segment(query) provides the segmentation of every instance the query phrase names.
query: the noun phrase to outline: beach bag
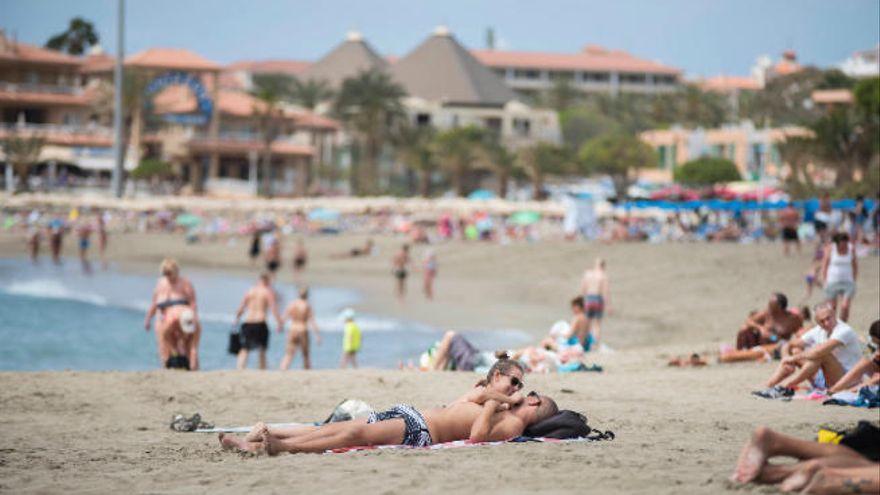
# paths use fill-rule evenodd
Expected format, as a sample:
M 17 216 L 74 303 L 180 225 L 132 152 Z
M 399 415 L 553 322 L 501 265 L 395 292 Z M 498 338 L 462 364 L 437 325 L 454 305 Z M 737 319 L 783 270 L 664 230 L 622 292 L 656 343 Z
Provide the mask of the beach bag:
M 190 365 L 188 357 L 184 355 L 175 355 L 168 358 L 165 364 L 166 369 L 177 369 L 190 370 Z
M 240 327 L 234 325 L 230 331 L 227 350 L 229 354 L 233 355 L 237 355 L 241 349 L 241 340 Z
M 880 461 L 880 427 L 868 421 L 861 420 L 854 429 L 847 431 L 840 440 L 840 444 L 848 447 L 854 450 L 868 459 L 875 462 Z
M 614 438 L 613 432 L 607 431 L 603 432 L 593 429 L 588 425 L 587 418 L 583 415 L 577 412 L 569 410 L 561 410 L 556 414 L 530 426 L 524 431 L 523 435 L 531 437 L 536 437 L 560 439 L 587 438 L 594 440 L 610 440 Z

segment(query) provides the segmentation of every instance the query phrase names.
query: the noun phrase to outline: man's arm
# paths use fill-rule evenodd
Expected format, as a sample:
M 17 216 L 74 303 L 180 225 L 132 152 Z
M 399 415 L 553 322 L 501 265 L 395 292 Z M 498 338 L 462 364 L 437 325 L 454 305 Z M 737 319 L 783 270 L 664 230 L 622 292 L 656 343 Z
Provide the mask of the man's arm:
M 609 291 L 610 282 L 606 273 L 602 279 L 600 291 L 603 299 L 604 307 L 605 312 L 610 314 L 611 310 L 610 295 L 610 289 Z
M 150 307 L 149 307 L 145 318 L 144 325 L 145 330 L 148 331 L 150 330 L 152 320 L 157 310 L 157 300 L 158 288 L 154 289 Z
M 238 309 L 237 310 L 235 318 L 235 323 L 238 323 L 245 309 L 250 296 L 250 291 L 248 291 L 243 298 Z
M 858 277 L 858 265 L 857 258 L 855 250 L 855 245 L 853 245 L 852 252 L 852 263 L 853 281 L 855 281 Z
M 819 360 L 825 357 L 839 346 L 844 345 L 841 341 L 834 339 L 829 339 L 828 341 L 806 350 L 800 354 L 786 358 L 794 362 L 801 362 L 804 360 Z
M 524 430 L 525 426 L 520 419 L 507 412 L 495 412 L 499 402 L 492 400 L 488 400 L 483 404 L 483 409 L 471 429 L 469 440 L 473 442 L 501 441 L 508 440 L 517 436 L 521 435 Z
M 485 387 L 478 387 L 464 397 L 464 401 L 473 402 L 481 405 L 490 400 L 496 401 L 500 404 L 508 404 L 512 406 L 520 403 L 524 399 L 521 393 L 517 392 L 509 396 L 503 394 Z
M 823 282 L 827 280 L 827 273 L 830 261 L 830 250 L 834 248 L 834 246 L 827 246 L 824 250 L 820 274 L 821 273 Z
M 315 335 L 316 342 L 319 346 L 321 342 L 321 337 L 320 332 L 315 319 L 313 310 L 309 305 L 308 314 L 307 325 L 311 327 Z

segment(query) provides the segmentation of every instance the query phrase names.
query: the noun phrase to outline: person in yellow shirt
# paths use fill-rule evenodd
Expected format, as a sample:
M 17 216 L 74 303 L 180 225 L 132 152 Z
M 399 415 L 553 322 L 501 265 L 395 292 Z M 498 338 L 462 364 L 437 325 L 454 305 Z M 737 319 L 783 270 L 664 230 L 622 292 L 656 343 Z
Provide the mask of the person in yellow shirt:
M 350 363 L 353 368 L 357 368 L 356 354 L 361 349 L 361 330 L 354 320 L 355 314 L 354 309 L 348 308 L 343 311 L 342 316 L 345 322 L 344 326 L 343 343 L 343 352 L 340 364 L 340 368 L 344 368 Z

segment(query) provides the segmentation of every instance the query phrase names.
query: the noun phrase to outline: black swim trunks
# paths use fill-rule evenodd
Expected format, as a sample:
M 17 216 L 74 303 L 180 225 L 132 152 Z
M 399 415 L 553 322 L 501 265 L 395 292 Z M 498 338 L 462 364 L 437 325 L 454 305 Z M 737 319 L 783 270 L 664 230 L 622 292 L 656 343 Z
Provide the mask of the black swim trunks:
M 783 240 L 788 241 L 799 241 L 797 229 L 790 227 L 784 227 L 782 230 L 782 236 Z
M 294 260 L 294 267 L 299 269 L 304 267 L 306 263 L 306 258 L 304 257 L 296 257 Z
M 414 407 L 404 404 L 398 404 L 386 411 L 370 413 L 367 422 L 369 424 L 392 419 L 403 419 L 405 423 L 405 430 L 402 445 L 413 447 L 426 447 L 432 445 L 433 441 L 431 436 L 425 418 Z
M 403 269 L 396 269 L 394 273 L 394 275 L 397 279 L 404 280 L 407 276 L 408 275 L 407 270 Z
M 266 322 L 254 322 L 252 323 L 243 323 L 241 326 L 240 340 L 242 349 L 252 350 L 259 349 L 264 349 L 268 348 L 269 330 Z
M 271 260 L 273 261 L 268 261 L 266 265 L 268 270 L 273 273 L 277 271 L 280 265 L 279 261 L 275 260 Z

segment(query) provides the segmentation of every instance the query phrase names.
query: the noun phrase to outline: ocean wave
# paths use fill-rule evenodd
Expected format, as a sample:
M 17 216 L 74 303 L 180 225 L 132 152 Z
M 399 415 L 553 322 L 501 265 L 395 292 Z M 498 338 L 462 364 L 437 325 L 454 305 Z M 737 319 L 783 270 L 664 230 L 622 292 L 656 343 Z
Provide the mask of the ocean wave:
M 2 289 L 5 292 L 12 295 L 16 295 L 47 299 L 66 300 L 86 303 L 105 307 L 109 305 L 108 301 L 105 297 L 95 294 L 71 289 L 65 286 L 59 280 L 45 279 L 36 279 L 38 280 L 18 281 L 14 281 Z

